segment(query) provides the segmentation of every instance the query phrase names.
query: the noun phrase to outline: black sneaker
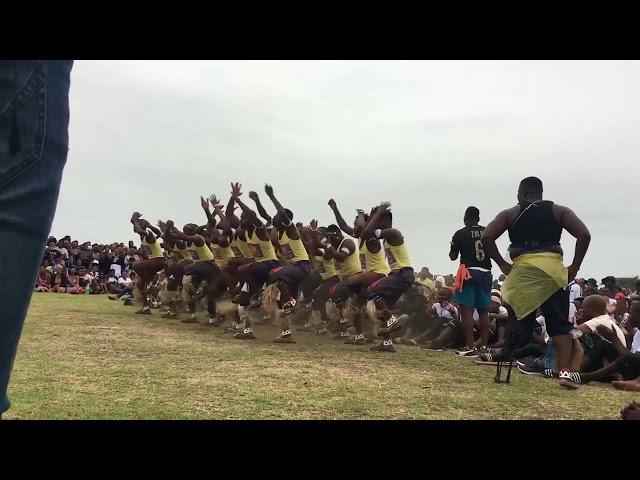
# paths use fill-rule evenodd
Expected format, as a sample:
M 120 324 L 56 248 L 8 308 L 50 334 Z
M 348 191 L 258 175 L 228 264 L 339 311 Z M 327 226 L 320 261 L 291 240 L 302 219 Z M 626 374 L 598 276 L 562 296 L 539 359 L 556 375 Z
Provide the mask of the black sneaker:
M 130 299 L 125 299 L 123 303 L 124 306 L 132 306 L 133 304 L 132 300 Z
M 457 356 L 472 358 L 478 357 L 480 356 L 480 352 L 475 347 L 470 349 L 470 348 L 466 347 L 466 346 L 456 351 Z
M 327 326 L 322 326 L 316 331 L 317 335 L 323 335 L 321 336 L 327 335 L 328 331 L 326 327 Z
M 544 376 L 545 372 L 544 366 L 536 362 L 532 362 L 524 365 L 518 365 L 518 370 L 527 375 L 537 375 Z
M 370 348 L 371 351 L 390 352 L 395 352 L 395 350 L 393 346 L 393 343 L 390 339 L 389 341 L 385 340 L 381 344 L 374 346 Z

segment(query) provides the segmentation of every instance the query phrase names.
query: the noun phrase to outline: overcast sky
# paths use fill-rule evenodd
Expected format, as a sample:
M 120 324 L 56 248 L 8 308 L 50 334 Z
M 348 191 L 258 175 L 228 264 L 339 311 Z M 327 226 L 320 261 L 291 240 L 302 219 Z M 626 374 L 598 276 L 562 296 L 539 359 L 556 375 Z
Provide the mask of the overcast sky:
M 428 266 L 434 274 L 454 272 L 457 265 L 448 259 L 449 239 L 462 225 L 464 208 L 473 204 L 481 210 L 481 224 L 486 225 L 500 210 L 515 205 L 518 182 L 531 174 L 543 179 L 546 198 L 573 208 L 591 229 L 592 243 L 579 276 L 638 275 L 637 241 L 640 236 L 635 202 L 640 144 L 640 62 L 513 61 L 76 61 L 72 72 L 70 150 L 52 234 L 101 243 L 134 239 L 129 218 L 134 209 L 150 220 L 173 218 L 177 224 L 205 222 L 198 195 L 215 193 L 227 202 L 230 181 L 240 181 L 247 195 L 252 188 L 264 197 L 264 182 L 273 184 L 277 198 L 305 223 L 317 217 L 321 225 L 334 222 L 327 202 L 332 196 L 349 222 L 359 207 L 367 210 L 385 199 L 393 202 L 394 225 L 405 234 L 414 267 Z M 572 260 L 574 239 L 565 231 L 562 240 L 567 265 Z M 508 245 L 506 236 L 498 243 L 503 253 Z

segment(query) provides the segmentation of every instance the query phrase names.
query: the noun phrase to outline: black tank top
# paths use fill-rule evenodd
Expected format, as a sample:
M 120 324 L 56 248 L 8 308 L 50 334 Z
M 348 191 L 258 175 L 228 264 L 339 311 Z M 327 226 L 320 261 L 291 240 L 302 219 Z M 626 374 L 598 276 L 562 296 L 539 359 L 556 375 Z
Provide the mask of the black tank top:
M 563 227 L 553 214 L 553 207 L 554 203 L 551 201 L 541 201 L 524 207 L 520 206 L 520 214 L 508 230 L 512 248 L 516 248 L 528 250 L 544 250 L 560 244 L 560 239 Z

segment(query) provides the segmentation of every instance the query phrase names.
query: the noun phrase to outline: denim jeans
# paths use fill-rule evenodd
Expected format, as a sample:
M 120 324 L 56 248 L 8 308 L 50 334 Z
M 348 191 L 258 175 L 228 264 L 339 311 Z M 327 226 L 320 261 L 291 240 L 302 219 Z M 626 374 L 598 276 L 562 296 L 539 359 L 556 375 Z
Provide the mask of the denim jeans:
M 556 352 L 554 344 L 552 338 L 548 338 L 547 347 L 546 353 L 544 358 L 545 366 L 544 364 L 545 369 L 551 369 L 555 370 L 556 366 Z
M 54 217 L 62 175 L 68 152 L 69 94 L 70 76 L 73 62 L 69 60 L 26 60 L 12 61 L 0 60 L 0 300 L 3 304 L 0 319 L 0 414 L 10 407 L 7 390 L 20 336 L 39 266 Z

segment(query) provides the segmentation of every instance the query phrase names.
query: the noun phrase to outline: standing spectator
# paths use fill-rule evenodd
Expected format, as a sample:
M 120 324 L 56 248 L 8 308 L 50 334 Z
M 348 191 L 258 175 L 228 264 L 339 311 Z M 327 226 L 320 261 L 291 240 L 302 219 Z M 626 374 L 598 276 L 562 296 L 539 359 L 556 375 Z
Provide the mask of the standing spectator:
M 82 265 L 82 262 L 80 254 L 81 251 L 77 241 L 72 241 L 69 252 L 69 265 L 77 268 Z
M 593 295 L 598 293 L 597 285 L 597 281 L 593 278 L 589 278 L 586 283 L 585 286 L 585 290 L 583 294 L 583 298 L 585 298 L 588 296 Z
M 114 257 L 113 255 L 111 266 L 110 264 L 111 269 L 115 271 L 115 277 L 118 278 L 121 276 L 122 272 L 125 268 L 126 263 L 125 260 L 126 256 L 124 247 L 116 246 Z
M 577 278 L 569 284 L 569 301 L 572 303 L 577 298 L 583 297 L 583 293 L 582 288 L 584 284 L 584 279 Z
M 422 267 L 421 271 L 420 271 L 416 280 L 416 282 L 421 284 L 425 286 L 431 291 L 434 287 L 432 276 L 429 271 L 430 270 L 426 267 Z
M 612 276 L 608 276 L 604 278 L 603 277 L 602 282 L 603 286 L 607 289 L 610 298 L 615 298 L 616 293 L 622 292 L 622 288 L 618 285 L 617 286 L 616 278 Z

